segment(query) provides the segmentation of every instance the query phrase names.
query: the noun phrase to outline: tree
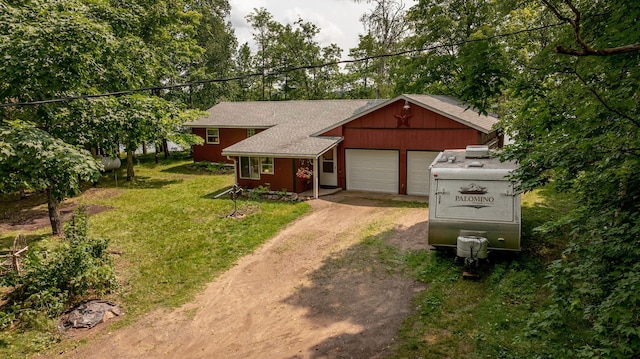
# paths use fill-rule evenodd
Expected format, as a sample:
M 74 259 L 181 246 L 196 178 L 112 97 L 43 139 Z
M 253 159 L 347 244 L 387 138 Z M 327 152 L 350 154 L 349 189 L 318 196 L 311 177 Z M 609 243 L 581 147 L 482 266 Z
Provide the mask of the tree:
M 156 143 L 167 138 L 173 141 L 185 145 L 200 144 L 204 141 L 198 136 L 182 132 L 180 127 L 183 123 L 197 119 L 202 113 L 198 111 L 188 111 L 173 103 L 169 103 L 161 98 L 141 95 L 135 95 L 116 98 L 116 102 L 105 121 L 119 124 L 116 132 L 127 153 L 127 181 L 133 180 L 135 175 L 133 167 L 133 153 L 145 142 L 152 142 Z
M 231 10 L 228 0 L 185 0 L 185 7 L 200 14 L 200 18 L 194 29 L 193 38 L 202 50 L 202 54 L 196 60 L 192 59 L 185 64 L 184 70 L 179 73 L 174 82 L 185 83 L 196 81 L 232 77 L 234 68 L 234 53 L 237 46 L 237 41 L 229 20 Z M 168 99 L 177 99 L 193 108 L 205 110 L 217 103 L 220 98 L 229 98 L 235 96 L 239 89 L 236 82 L 206 82 L 201 84 L 168 93 Z
M 319 67 L 324 63 L 335 62 L 339 60 L 341 51 L 337 45 L 333 44 L 322 48 L 315 39 L 320 30 L 315 24 L 299 19 L 292 24 L 282 24 L 274 21 L 272 16 L 265 8 L 257 9 L 246 17 L 253 29 L 253 37 L 259 48 L 252 61 L 247 58 L 251 50 L 246 46 L 242 47 L 238 59 L 238 67 L 246 71 L 251 65 L 253 69 L 249 73 L 262 73 L 262 77 L 252 85 L 259 88 L 248 92 L 257 92 L 261 95 L 254 99 L 270 100 L 303 99 L 316 99 L 333 97 L 338 90 L 338 84 L 334 79 L 338 76 L 339 70 L 338 65 Z M 244 81 L 245 87 L 248 82 Z
M 348 93 L 351 98 L 376 98 L 375 80 L 377 72 L 377 67 L 374 59 L 368 59 L 375 54 L 376 44 L 375 40 L 371 34 L 359 35 L 359 42 L 357 47 L 349 50 L 349 57 L 353 59 L 361 59 L 361 61 L 353 62 L 346 65 L 347 75 L 349 86 Z
M 399 60 L 394 70 L 397 79 L 395 92 L 428 93 L 452 96 L 461 99 L 483 112 L 491 110 L 498 112 L 496 105 L 506 86 L 506 79 L 511 78 L 510 70 L 513 66 L 513 55 L 508 54 L 506 43 L 500 38 L 492 38 L 500 29 L 509 28 L 505 19 L 509 19 L 511 9 L 508 2 L 499 6 L 494 2 L 479 0 L 449 0 L 443 1 L 421 0 L 407 12 L 407 21 L 413 34 L 407 38 L 406 46 L 412 49 L 426 49 L 422 52 Z
M 506 148 L 505 157 L 517 160 L 520 165 L 517 175 L 523 190 L 531 190 L 550 181 L 560 190 L 572 193 L 576 198 L 577 209 L 545 227 L 549 231 L 558 228 L 566 228 L 572 236 L 562 256 L 551 264 L 549 278 L 550 304 L 533 319 L 532 334 L 540 336 L 548 344 L 552 356 L 604 357 L 637 357 L 640 353 L 640 337 L 637 332 L 640 322 L 640 248 L 638 238 L 640 231 L 640 107 L 638 100 L 640 73 L 635 25 L 640 13 L 640 3 L 614 0 L 596 2 L 558 1 L 545 0 L 542 7 L 531 3 L 525 8 L 537 25 L 552 25 L 559 21 L 562 26 L 551 26 L 541 31 L 514 38 L 512 45 L 527 50 L 520 59 L 521 71 L 517 72 L 509 93 L 510 100 L 506 116 L 501 120 L 503 128 L 515 138 L 515 144 Z M 556 340 L 567 331 L 575 334 L 572 343 Z
M 547 343 L 536 355 L 546 357 L 638 357 L 640 353 L 640 312 L 640 249 L 638 238 L 640 231 L 640 121 L 639 86 L 640 81 L 639 50 L 636 23 L 640 13 L 640 3 L 618 0 L 592 2 L 565 0 L 487 2 L 470 0 L 421 1 L 409 11 L 408 18 L 414 33 L 409 40 L 409 48 L 426 49 L 423 55 L 409 58 L 399 63 L 397 91 L 441 93 L 460 97 L 483 111 L 499 109 L 502 115 L 499 129 L 511 135 L 515 143 L 504 148 L 504 158 L 518 161 L 520 166 L 514 177 L 525 192 L 550 182 L 557 190 L 571 193 L 575 197 L 577 209 L 538 229 L 549 235 L 570 233 L 566 249 L 550 266 L 548 279 L 549 303 L 532 317 L 529 335 Z M 569 342 L 566 333 L 573 334 Z
M 16 191 L 24 188 L 46 192 L 50 222 L 53 234 L 60 235 L 63 231 L 61 218 L 58 204 L 66 198 L 80 192 L 80 181 L 96 181 L 103 166 L 95 160 L 89 152 L 68 144 L 29 124 L 13 121 L 0 127 L 0 192 L 7 192 Z
M 374 57 L 370 60 L 367 60 L 367 67 L 372 66 L 375 70 L 375 74 L 372 85 L 375 91 L 375 98 L 385 98 L 391 96 L 393 88 L 391 77 L 391 64 L 388 58 L 380 55 L 391 54 L 396 52 L 400 49 L 403 40 L 407 33 L 408 25 L 405 19 L 405 3 L 401 0 L 366 0 L 367 3 L 373 3 L 374 7 L 370 12 L 363 14 L 360 20 L 363 23 L 366 33 L 365 37 L 360 37 L 360 43 L 356 49 L 351 49 L 354 55 L 366 57 Z M 356 2 L 361 2 L 365 0 L 353 0 Z M 366 81 L 366 77 L 360 80 Z
M 111 1 L 59 0 L 47 1 L 36 0 L 28 2 L 1 3 L 4 10 L 0 15 L 0 55 L 5 61 L 0 63 L 0 99 L 6 102 L 20 102 L 134 89 L 176 83 L 196 67 L 193 63 L 201 59 L 203 52 L 196 39 L 198 26 L 202 15 L 192 8 L 219 5 L 224 8 L 224 1 L 195 2 L 177 1 L 153 1 L 139 0 L 127 2 Z M 123 139 L 131 140 L 135 136 L 135 144 L 150 138 L 161 141 L 156 135 L 179 135 L 179 124 L 175 123 L 182 118 L 192 118 L 193 114 L 184 112 L 185 108 L 169 101 L 181 97 L 154 90 L 154 94 L 137 95 L 127 106 L 121 106 L 119 101 L 110 99 L 42 104 L 22 108 L 18 111 L 3 110 L 2 122 L 12 118 L 24 118 L 55 137 L 72 144 L 105 151 L 112 155 L 117 154 L 119 142 Z M 141 120 L 139 108 L 133 103 L 153 103 L 153 110 L 144 113 L 151 117 Z M 123 129 L 137 129 L 131 133 L 123 133 Z M 133 179 L 132 166 L 128 178 Z M 146 100 L 141 97 L 154 98 Z

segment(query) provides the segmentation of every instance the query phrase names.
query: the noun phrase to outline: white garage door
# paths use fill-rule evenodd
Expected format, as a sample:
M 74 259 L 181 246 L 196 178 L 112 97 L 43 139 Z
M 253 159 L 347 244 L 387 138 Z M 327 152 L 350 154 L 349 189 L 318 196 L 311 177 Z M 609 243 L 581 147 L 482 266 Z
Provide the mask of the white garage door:
M 440 152 L 426 151 L 407 151 L 407 195 L 420 195 L 425 196 L 429 195 L 429 183 L 430 179 L 429 166 L 435 159 Z
M 373 150 L 345 149 L 346 167 L 346 180 L 347 190 L 354 190 L 389 193 L 397 194 L 399 186 L 399 152 L 395 150 Z

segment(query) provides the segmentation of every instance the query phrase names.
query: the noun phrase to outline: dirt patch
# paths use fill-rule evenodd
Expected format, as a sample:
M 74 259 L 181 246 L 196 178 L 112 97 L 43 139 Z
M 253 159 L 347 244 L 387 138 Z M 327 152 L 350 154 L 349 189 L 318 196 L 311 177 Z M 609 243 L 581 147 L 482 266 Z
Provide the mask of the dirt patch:
M 386 242 L 404 250 L 427 248 L 426 229 L 427 209 L 388 205 L 385 200 L 356 198 L 342 193 L 311 201 L 312 211 L 282 231 L 254 253 L 243 258 L 236 265 L 213 282 L 192 302 L 172 311 L 160 310 L 146 316 L 133 325 L 109 333 L 101 331 L 90 339 L 88 343 L 60 355 L 66 357 L 105 358 L 380 358 L 390 354 L 397 341 L 396 335 L 403 319 L 412 312 L 411 298 L 425 287 L 407 278 L 390 263 L 378 260 L 376 248 L 362 243 L 367 236 L 381 236 Z
M 8 210 L 0 216 L 0 231 L 31 231 L 50 226 L 49 216 L 46 201 L 46 196 L 38 193 L 31 193 L 25 198 L 20 199 L 18 197 L 7 200 Z M 62 220 L 66 221 L 70 219 L 74 210 L 80 205 L 76 197 L 62 202 L 60 208 Z M 83 192 L 82 198 L 101 198 L 113 196 L 117 194 L 117 190 L 93 188 Z M 91 205 L 87 207 L 87 215 L 93 215 L 113 208 L 105 206 Z

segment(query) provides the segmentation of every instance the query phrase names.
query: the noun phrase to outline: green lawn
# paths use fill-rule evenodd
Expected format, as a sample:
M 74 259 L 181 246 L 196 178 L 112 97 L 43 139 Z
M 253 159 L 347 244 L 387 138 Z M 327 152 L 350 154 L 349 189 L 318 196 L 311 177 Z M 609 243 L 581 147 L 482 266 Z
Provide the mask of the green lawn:
M 408 253 L 403 257 L 408 271 L 417 280 L 428 284 L 428 288 L 414 298 L 416 310 L 405 322 L 400 332 L 400 343 L 397 351 L 391 358 L 522 358 L 545 357 L 545 344 L 538 339 L 530 324 L 537 319 L 536 312 L 546 304 L 546 291 L 544 287 L 547 263 L 551 260 L 559 257 L 565 238 L 546 235 L 534 230 L 546 222 L 571 208 L 571 201 L 546 188 L 525 195 L 522 199 L 522 252 L 518 254 L 490 256 L 490 262 L 483 265 L 480 280 L 466 280 L 462 278 L 462 261 L 455 262 L 450 254 L 422 251 Z M 567 333 L 567 340 L 571 340 L 572 333 Z
M 238 200 L 238 209 L 247 215 L 240 219 L 227 218 L 235 206 L 227 195 L 215 200 L 213 196 L 233 184 L 233 174 L 214 175 L 191 166 L 191 159 L 163 160 L 157 165 L 151 160 L 139 162 L 136 166 L 136 181 L 129 183 L 124 180 L 124 169 L 119 170 L 117 185 L 113 173 L 106 174 L 94 188 L 89 188 L 80 196 L 70 201 L 89 206 L 107 206 L 111 208 L 90 217 L 90 232 L 92 236 L 108 239 L 121 285 L 121 289 L 110 298 L 123 306 L 126 312 L 125 319 L 117 322 L 117 326 L 125 325 L 147 312 L 160 306 L 175 307 L 191 299 L 208 282 L 231 266 L 240 257 L 252 251 L 288 223 L 306 212 L 309 207 L 305 202 L 294 203 Z M 44 323 L 41 327 L 25 331 L 13 330 L 0 333 L 0 357 L 21 357 L 47 347 L 58 338 L 52 323 Z M 50 227 L 28 233 L 30 250 L 37 250 L 57 245 L 59 239 L 50 237 Z M 0 205 L 0 215 L 17 210 L 20 202 L 6 196 Z M 6 247 L 12 240 L 16 232 L 0 234 L 0 245 Z M 35 195 L 25 202 L 32 207 L 41 205 L 43 199 Z
M 213 175 L 193 165 L 187 158 L 164 161 L 157 165 L 152 161 L 139 163 L 136 167 L 137 181 L 130 183 L 120 180 L 116 183 L 112 174 L 105 175 L 96 186 L 73 200 L 77 203 L 112 208 L 90 217 L 91 235 L 109 239 L 121 286 L 120 290 L 109 298 L 123 305 L 127 315 L 114 326 L 126 325 L 143 314 L 159 307 L 175 307 L 190 300 L 203 286 L 232 265 L 240 257 L 250 252 L 277 232 L 283 226 L 309 210 L 308 204 L 241 200 L 237 206 L 247 216 L 239 220 L 225 217 L 233 211 L 233 202 L 225 197 L 218 199 L 212 198 L 233 183 L 233 175 Z M 517 255 L 495 257 L 483 267 L 481 278 L 476 281 L 462 280 L 462 264 L 454 262 L 453 256 L 427 251 L 416 251 L 403 254 L 378 239 L 365 238 L 361 247 L 379 254 L 381 263 L 387 263 L 391 272 L 402 271 L 416 280 L 427 283 L 427 289 L 415 296 L 415 312 L 405 320 L 393 358 L 477 358 L 481 357 L 528 358 L 544 351 L 544 343 L 540 343 L 528 325 L 535 317 L 537 310 L 545 305 L 545 266 L 551 259 L 558 258 L 564 239 L 539 233 L 533 229 L 570 208 L 570 202 L 547 188 L 523 197 L 523 252 Z M 0 357 L 23 357 L 48 348 L 61 337 L 49 321 L 31 330 L 11 330 L 0 333 Z M 58 240 L 48 235 L 50 227 L 28 233 L 30 245 L 35 250 L 56 246 Z M 0 202 L 0 217 L 17 210 L 19 201 L 13 199 Z M 0 234 L 0 246 L 8 246 L 16 232 Z M 40 205 L 36 195 L 23 202 L 29 207 Z M 119 178 L 125 177 L 121 169 Z

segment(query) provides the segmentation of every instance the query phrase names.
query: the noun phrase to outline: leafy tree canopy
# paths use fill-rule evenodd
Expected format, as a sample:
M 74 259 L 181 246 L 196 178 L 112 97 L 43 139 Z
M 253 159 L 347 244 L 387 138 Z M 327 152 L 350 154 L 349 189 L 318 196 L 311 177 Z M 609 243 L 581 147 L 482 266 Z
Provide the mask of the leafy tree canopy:
M 50 212 L 55 210 L 56 218 L 52 217 L 52 232 L 59 235 L 62 231 L 57 205 L 62 200 L 79 192 L 80 188 L 80 181 L 95 181 L 99 177 L 102 165 L 94 159 L 88 151 L 72 146 L 29 124 L 17 121 L 0 126 L 0 192 L 9 192 L 24 189 L 29 189 L 47 192 Z

